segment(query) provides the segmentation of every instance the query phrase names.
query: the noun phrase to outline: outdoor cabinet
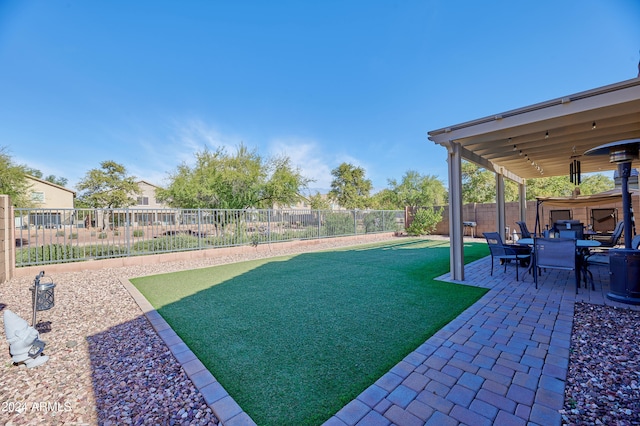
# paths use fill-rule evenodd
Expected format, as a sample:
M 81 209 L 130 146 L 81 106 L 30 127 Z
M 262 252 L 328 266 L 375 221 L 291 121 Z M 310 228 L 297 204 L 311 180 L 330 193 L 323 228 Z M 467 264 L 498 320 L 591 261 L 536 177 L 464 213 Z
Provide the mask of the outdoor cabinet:
M 610 281 L 610 293 L 607 294 L 607 298 L 619 302 L 636 305 L 640 303 L 640 250 L 626 249 L 613 249 L 609 251 Z

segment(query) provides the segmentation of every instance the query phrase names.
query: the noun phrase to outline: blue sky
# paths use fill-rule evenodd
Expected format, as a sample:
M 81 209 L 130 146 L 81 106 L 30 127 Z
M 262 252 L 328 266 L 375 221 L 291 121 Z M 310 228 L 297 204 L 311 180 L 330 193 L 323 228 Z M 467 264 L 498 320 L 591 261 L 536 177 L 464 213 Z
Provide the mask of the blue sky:
M 193 161 L 195 151 L 223 146 L 232 151 L 241 142 L 265 156 L 287 154 L 306 176 L 315 179 L 312 188 L 330 188 L 331 170 L 344 161 L 363 167 L 377 190 L 387 187 L 388 178 L 400 179 L 408 169 L 447 180 L 446 151 L 427 140 L 428 131 L 636 77 L 640 53 L 640 0 L 457 1 L 453 0 L 395 1 L 152 1 L 0 0 L 0 142 L 16 162 L 68 179 L 70 188 L 103 160 L 113 160 L 126 166 L 131 175 L 161 185 L 180 163 Z

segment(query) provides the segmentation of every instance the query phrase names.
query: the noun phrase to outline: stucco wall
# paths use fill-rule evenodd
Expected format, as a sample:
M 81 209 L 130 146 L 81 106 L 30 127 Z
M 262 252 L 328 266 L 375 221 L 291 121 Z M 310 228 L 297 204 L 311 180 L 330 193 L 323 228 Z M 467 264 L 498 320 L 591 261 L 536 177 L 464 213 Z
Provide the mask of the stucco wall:
M 38 208 L 52 208 L 56 209 L 69 208 L 74 208 L 74 193 L 71 191 L 56 185 L 52 184 L 28 177 L 27 178 L 31 186 L 30 191 L 33 195 L 35 193 L 42 194 L 43 198 L 41 202 L 34 200 L 36 203 Z

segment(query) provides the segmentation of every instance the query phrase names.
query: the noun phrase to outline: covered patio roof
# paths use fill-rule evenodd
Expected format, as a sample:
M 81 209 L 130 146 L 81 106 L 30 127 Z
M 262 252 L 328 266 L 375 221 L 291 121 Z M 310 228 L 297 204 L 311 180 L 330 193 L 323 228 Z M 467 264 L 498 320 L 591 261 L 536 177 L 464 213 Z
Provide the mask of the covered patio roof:
M 609 142 L 640 137 L 640 77 L 630 80 L 567 96 L 428 132 L 428 136 L 431 141 L 446 147 L 452 142 L 460 144 L 462 157 L 493 171 L 504 170 L 504 175 L 515 180 L 563 175 L 569 175 L 569 165 L 574 156 L 581 160 L 581 173 L 598 172 L 615 169 L 606 156 L 581 156 L 586 150 Z
M 498 209 L 497 230 L 504 228 L 503 178 L 508 178 L 520 184 L 522 199 L 526 193 L 524 186 L 526 179 L 568 175 L 572 161 L 576 159 L 581 161 L 581 173 L 598 172 L 616 169 L 616 165 L 609 162 L 609 156 L 582 156 L 586 150 L 611 142 L 628 139 L 640 138 L 640 77 L 629 80 L 532 105 L 428 132 L 428 139 L 448 149 L 451 253 L 451 273 L 454 280 L 464 280 L 464 272 L 462 242 L 461 159 L 467 159 L 497 174 Z M 524 203 L 521 199 L 521 216 L 524 217 Z

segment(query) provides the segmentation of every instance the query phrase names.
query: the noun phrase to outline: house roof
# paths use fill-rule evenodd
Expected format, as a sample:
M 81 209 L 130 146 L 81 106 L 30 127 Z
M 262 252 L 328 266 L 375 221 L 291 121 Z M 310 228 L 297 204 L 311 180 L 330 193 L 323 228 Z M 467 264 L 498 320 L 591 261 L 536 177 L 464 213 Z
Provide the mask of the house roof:
M 604 144 L 621 140 L 640 138 L 640 77 L 614 84 L 554 99 L 548 101 L 428 132 L 428 136 L 431 141 L 446 147 L 453 142 L 462 146 L 462 157 L 492 171 L 499 172 L 519 183 L 525 179 L 564 175 L 569 175 L 569 166 L 573 159 L 581 161 L 581 173 L 606 171 L 616 169 L 616 165 L 609 162 L 609 156 L 583 156 L 585 151 Z
M 136 182 L 139 184 L 144 183 L 144 184 L 155 187 L 156 188 L 162 188 L 159 186 L 154 184 L 149 182 L 149 181 L 144 180 L 140 180 Z
M 53 183 L 27 174 L 26 177 L 31 180 L 36 181 L 45 185 L 46 185 L 62 190 L 72 193 L 75 198 L 76 192 L 72 190 L 67 188 Z

